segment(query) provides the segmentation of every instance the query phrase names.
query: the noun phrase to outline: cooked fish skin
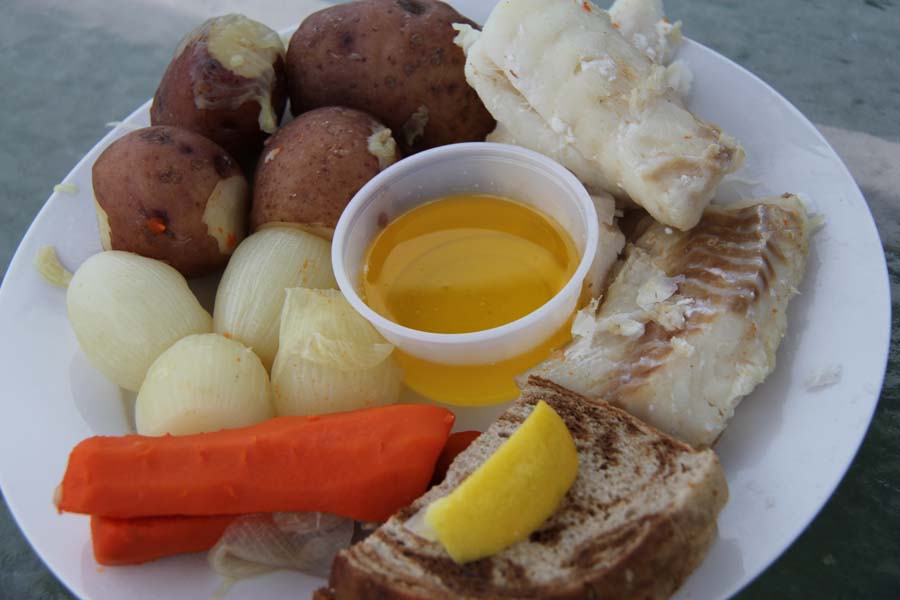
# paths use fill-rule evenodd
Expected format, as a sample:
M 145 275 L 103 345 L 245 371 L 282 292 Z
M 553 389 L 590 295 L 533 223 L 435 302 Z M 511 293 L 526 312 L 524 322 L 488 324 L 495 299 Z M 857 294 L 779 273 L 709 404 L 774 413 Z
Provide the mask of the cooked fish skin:
M 786 310 L 803 277 L 811 227 L 803 204 L 794 194 L 749 201 L 730 206 L 708 208 L 696 229 L 681 233 L 654 222 L 627 248 L 599 309 L 596 302 L 577 314 L 572 326 L 573 342 L 522 376 L 537 375 L 591 398 L 606 400 L 693 446 L 709 446 L 722 434 L 738 403 L 771 373 L 775 366 L 777 349 L 787 327 Z
M 666 68 L 653 63 L 614 29 L 607 13 L 587 3 L 534 0 L 506 0 L 495 7 L 480 36 L 463 31 L 457 40 L 467 52 L 466 78 L 511 139 L 524 146 L 548 153 L 573 171 L 591 187 L 599 187 L 616 196 L 626 195 L 649 211 L 657 220 L 682 230 L 695 225 L 723 176 L 739 168 L 745 154 L 738 143 L 715 126 L 693 116 L 684 106 Z M 553 142 L 534 143 L 534 139 L 547 140 L 548 132 Z

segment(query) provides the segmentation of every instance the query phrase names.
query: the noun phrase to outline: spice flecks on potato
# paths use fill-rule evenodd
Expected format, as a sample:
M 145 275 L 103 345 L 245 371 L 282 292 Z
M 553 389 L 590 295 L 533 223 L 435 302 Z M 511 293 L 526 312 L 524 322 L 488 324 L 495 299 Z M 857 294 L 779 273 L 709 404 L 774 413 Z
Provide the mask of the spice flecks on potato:
M 99 229 L 104 249 L 122 250 L 165 261 L 188 277 L 201 275 L 223 267 L 236 246 L 245 237 L 249 195 L 248 185 L 238 165 L 221 147 L 196 133 L 173 127 L 150 127 L 129 133 L 109 146 L 95 162 L 92 173 Z

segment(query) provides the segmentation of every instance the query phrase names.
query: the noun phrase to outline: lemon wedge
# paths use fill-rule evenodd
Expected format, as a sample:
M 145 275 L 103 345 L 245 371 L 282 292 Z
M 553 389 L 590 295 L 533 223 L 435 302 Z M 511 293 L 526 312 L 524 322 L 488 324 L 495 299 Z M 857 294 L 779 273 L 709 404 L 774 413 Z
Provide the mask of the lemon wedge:
M 571 434 L 558 414 L 543 399 L 517 430 L 477 469 L 450 494 L 432 503 L 424 514 L 425 526 L 432 531 L 454 561 L 463 563 L 492 555 L 527 537 L 552 515 L 576 478 L 578 470 L 578 456 Z

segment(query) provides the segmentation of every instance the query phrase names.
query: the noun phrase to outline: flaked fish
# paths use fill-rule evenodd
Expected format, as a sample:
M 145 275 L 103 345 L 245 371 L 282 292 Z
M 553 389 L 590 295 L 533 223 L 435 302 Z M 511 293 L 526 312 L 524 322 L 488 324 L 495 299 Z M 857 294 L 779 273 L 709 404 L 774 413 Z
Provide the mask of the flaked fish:
M 811 227 L 804 205 L 794 194 L 755 200 L 729 206 L 708 208 L 696 228 L 682 233 L 648 219 L 637 226 L 639 233 L 629 246 L 601 305 L 595 301 L 575 317 L 572 343 L 526 374 L 542 377 L 586 396 L 606 400 L 693 446 L 711 445 L 723 431 L 739 402 L 774 370 L 776 351 L 787 329 L 786 309 L 803 276 Z

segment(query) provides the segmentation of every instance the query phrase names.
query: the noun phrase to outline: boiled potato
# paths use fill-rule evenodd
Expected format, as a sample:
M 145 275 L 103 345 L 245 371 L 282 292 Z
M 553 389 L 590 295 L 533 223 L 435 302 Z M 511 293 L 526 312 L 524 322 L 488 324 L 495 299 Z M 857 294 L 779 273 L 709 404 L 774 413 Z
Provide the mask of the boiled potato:
M 183 127 L 201 134 L 222 146 L 245 166 L 252 167 L 267 136 L 276 131 L 286 105 L 286 85 L 284 69 L 284 46 L 278 34 L 264 25 L 236 13 L 209 19 L 194 30 L 182 41 L 166 71 L 155 94 L 150 112 L 152 125 L 167 125 Z
M 268 142 L 256 171 L 251 216 L 251 228 L 255 230 L 268 223 L 293 223 L 329 239 L 344 208 L 356 192 L 382 169 L 400 158 L 390 131 L 368 114 L 357 110 L 340 107 L 326 107 L 302 114 L 277 132 Z
M 405 151 L 412 152 L 450 143 L 482 140 L 494 128 L 494 121 L 466 80 L 464 72 L 465 57 L 461 49 L 454 45 L 453 23 L 475 24 L 446 4 L 432 0 L 363 0 L 330 7 L 310 15 L 290 39 L 286 63 L 292 111 L 296 114 L 313 108 L 332 105 L 348 106 L 369 112 L 388 126 Z
M 150 127 L 129 133 L 109 146 L 94 163 L 92 177 L 102 245 L 104 249 L 128 251 L 167 262 L 188 277 L 201 275 L 224 267 L 236 246 L 245 237 L 249 195 L 248 184 L 239 166 L 221 147 L 196 133 L 173 127 Z

